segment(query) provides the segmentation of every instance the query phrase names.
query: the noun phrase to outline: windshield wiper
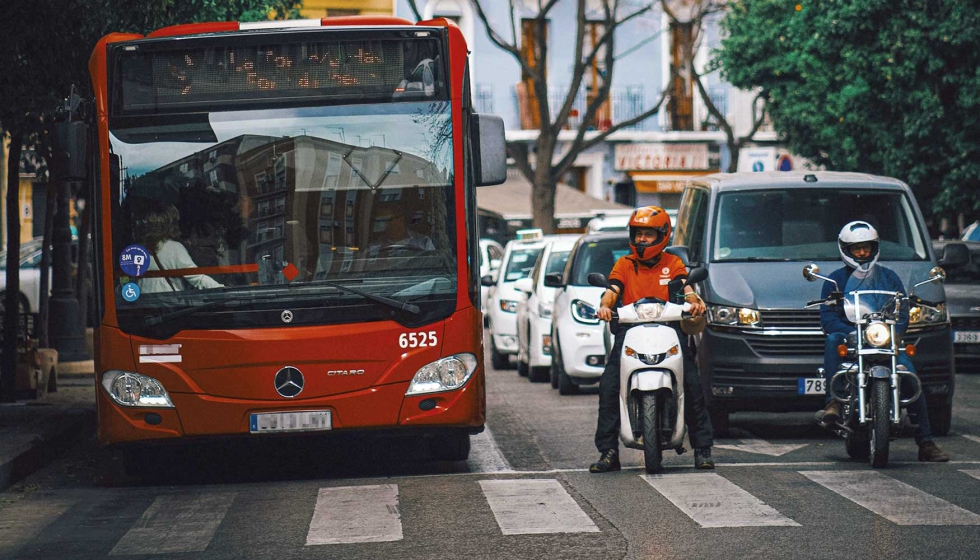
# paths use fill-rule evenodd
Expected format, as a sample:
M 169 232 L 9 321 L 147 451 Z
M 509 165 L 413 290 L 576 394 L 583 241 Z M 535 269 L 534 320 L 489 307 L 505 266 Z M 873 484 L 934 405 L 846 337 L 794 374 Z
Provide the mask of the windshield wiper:
M 383 296 L 372 294 L 331 281 L 327 280 L 319 280 L 303 284 L 304 286 L 315 285 L 325 285 L 363 297 L 368 300 L 384 305 L 391 308 L 408 312 L 414 315 L 419 315 L 420 309 L 418 306 L 393 299 Z
M 278 298 L 280 294 L 251 294 L 247 295 L 236 295 L 232 297 L 203 303 L 199 305 L 153 316 L 149 316 L 144 319 L 144 325 L 149 326 L 157 326 L 178 318 L 214 309 L 237 306 L 248 301 L 274 299 Z

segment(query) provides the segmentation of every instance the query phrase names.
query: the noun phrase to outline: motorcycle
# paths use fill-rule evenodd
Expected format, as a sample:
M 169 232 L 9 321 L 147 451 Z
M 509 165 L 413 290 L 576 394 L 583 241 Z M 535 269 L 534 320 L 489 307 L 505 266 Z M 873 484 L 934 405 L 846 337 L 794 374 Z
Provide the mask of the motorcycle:
M 690 309 L 690 303 L 678 304 L 656 298 L 644 298 L 634 303 L 623 306 L 613 312 L 614 319 L 629 329 L 626 333 L 620 359 L 620 439 L 626 447 L 643 450 L 646 473 L 656 473 L 661 469 L 664 450 L 674 450 L 679 454 L 684 453 L 683 443 L 686 432 L 684 417 L 685 404 L 683 355 L 686 345 L 668 323 L 681 321 Z M 691 285 L 708 278 L 705 268 L 692 268 L 686 284 Z M 593 273 L 587 277 L 592 286 L 609 288 L 603 274 Z
M 826 304 L 843 306 L 848 319 L 856 325 L 856 331 L 849 334 L 837 350 L 843 362 L 826 387 L 833 399 L 842 405 L 840 419 L 831 425 L 823 421 L 822 412 L 818 412 L 820 424 L 844 439 L 846 451 L 851 458 L 869 461 L 874 468 L 887 467 L 890 442 L 909 421 L 904 408 L 922 396 L 922 386 L 918 375 L 897 363 L 899 355 L 904 352 L 910 357 L 915 355 L 915 345 L 902 345 L 896 334 L 896 326 L 902 306 L 908 304 L 935 309 L 938 304 L 914 296 L 915 289 L 926 284 L 945 281 L 945 272 L 938 266 L 929 271 L 929 279 L 915 284 L 907 297 L 900 292 L 877 290 L 855 290 L 844 294 L 836 282 L 819 274 L 819 267 L 811 262 L 803 268 L 803 277 L 810 282 L 821 280 L 833 282 L 835 288 L 826 299 L 809 301 L 803 308 L 811 308 Z M 909 379 L 914 387 L 913 396 L 902 400 L 900 393 L 903 378 Z M 840 382 L 845 387 L 843 395 L 838 395 L 835 388 Z M 824 369 L 818 368 L 819 377 L 823 378 Z

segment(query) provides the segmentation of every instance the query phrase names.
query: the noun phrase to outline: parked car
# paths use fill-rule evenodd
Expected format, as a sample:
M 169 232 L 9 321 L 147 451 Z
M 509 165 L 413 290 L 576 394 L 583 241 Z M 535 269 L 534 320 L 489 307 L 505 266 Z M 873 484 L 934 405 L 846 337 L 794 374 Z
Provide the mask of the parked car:
M 673 244 L 687 246 L 690 265 L 707 267 L 710 278 L 696 288 L 708 305 L 708 326 L 699 339 L 697 359 L 715 431 L 726 432 L 730 412 L 816 410 L 823 406 L 824 395 L 805 381 L 818 377 L 817 369 L 822 365 L 825 337 L 821 330 L 818 309 L 803 309 L 805 302 L 819 298 L 822 283 L 805 283 L 800 270 L 811 261 L 828 273 L 842 266 L 837 240 L 841 227 L 852 220 L 865 220 L 875 226 L 881 237 L 879 263 L 894 270 L 909 289 L 914 282 L 925 280 L 937 260 L 927 236 L 924 221 L 910 188 L 900 180 L 863 174 L 831 172 L 776 172 L 716 174 L 690 180 L 682 197 Z M 916 343 L 917 353 L 913 359 L 927 400 L 933 432 L 943 436 L 950 428 L 954 387 L 950 326 L 944 305 L 937 312 L 915 313 L 905 339 Z M 946 302 L 942 284 L 927 284 L 916 293 L 926 300 Z
M 481 284 L 489 288 L 487 321 L 490 332 L 491 361 L 494 369 L 507 369 L 510 365 L 510 356 L 517 354 L 516 317 L 517 307 L 522 295 L 514 286 L 515 282 L 529 275 L 546 241 L 540 229 L 518 230 L 516 239 L 507 243 L 501 265 L 496 273 L 481 277 Z
M 19 309 L 21 313 L 33 313 L 38 311 L 40 299 L 40 266 L 43 243 L 43 237 L 36 237 L 20 245 L 19 273 L 20 291 L 19 301 Z M 7 251 L 0 251 L 0 313 L 4 309 L 6 298 L 6 275 Z M 51 275 L 48 276 L 50 292 Z
M 491 239 L 480 239 L 480 277 L 491 274 L 499 268 L 504 254 L 504 249 L 502 245 Z M 487 286 L 481 286 L 481 310 L 484 315 L 484 324 L 487 325 L 486 312 L 487 298 L 490 290 Z
M 947 310 L 951 324 L 953 340 L 953 347 L 956 373 L 980 373 L 980 242 L 964 241 L 970 253 L 970 263 L 962 266 L 951 266 L 946 268 L 947 276 L 945 287 Z M 943 254 L 948 241 L 932 241 L 936 254 Z
M 600 214 L 590 220 L 586 227 L 586 233 L 596 233 L 604 231 L 622 231 L 626 230 L 632 211 L 619 214 Z M 672 227 L 676 223 L 677 209 L 665 209 L 671 221 Z
M 539 256 L 530 276 L 517 281 L 514 286 L 524 294 L 519 303 L 516 315 L 518 350 L 516 358 L 518 374 L 529 376 L 530 381 L 547 381 L 551 364 L 551 321 L 555 289 L 544 285 L 544 279 L 547 274 L 561 273 L 564 269 L 570 253 L 579 234 L 557 236 L 551 239 Z
M 604 368 L 606 357 L 603 328 L 596 315 L 603 289 L 589 285 L 587 279 L 588 273 L 599 272 L 607 276 L 618 258 L 629 253 L 628 231 L 616 231 L 583 235 L 576 243 L 562 272 L 545 275 L 545 285 L 556 289 L 555 293 L 552 318 L 552 355 L 551 383 L 564 395 L 576 393 L 580 385 L 586 385 L 598 382 Z

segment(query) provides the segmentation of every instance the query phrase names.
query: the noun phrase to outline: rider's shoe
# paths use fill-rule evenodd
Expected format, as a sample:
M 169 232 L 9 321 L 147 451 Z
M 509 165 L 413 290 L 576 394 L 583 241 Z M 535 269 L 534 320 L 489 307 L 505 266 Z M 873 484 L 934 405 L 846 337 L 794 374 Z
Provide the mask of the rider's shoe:
M 705 447 L 703 448 L 697 448 L 694 450 L 695 468 L 702 470 L 710 470 L 716 468 L 711 457 L 711 447 Z
M 840 404 L 835 401 L 831 401 L 825 408 L 822 415 L 821 422 L 825 424 L 834 424 L 840 417 Z
M 945 453 L 932 441 L 928 441 L 920 444 L 919 446 L 918 461 L 923 462 L 948 462 L 950 459 L 949 455 Z
M 621 466 L 618 455 L 618 450 L 614 449 L 604 451 L 599 460 L 591 465 L 589 469 L 590 473 L 602 473 L 621 470 Z

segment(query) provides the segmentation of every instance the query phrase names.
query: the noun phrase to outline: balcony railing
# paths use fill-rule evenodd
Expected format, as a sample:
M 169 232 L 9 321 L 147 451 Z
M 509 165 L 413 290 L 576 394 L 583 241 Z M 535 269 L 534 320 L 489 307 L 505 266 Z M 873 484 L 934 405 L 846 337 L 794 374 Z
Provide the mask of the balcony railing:
M 591 123 L 584 124 L 591 130 L 605 130 L 617 123 L 631 119 L 644 112 L 644 92 L 642 84 L 611 89 L 608 101 L 596 114 Z M 522 82 L 514 88 L 513 100 L 522 128 L 536 128 L 536 116 L 532 114 L 528 95 Z M 571 130 L 576 130 L 583 126 L 583 121 L 588 105 L 586 87 L 581 87 L 578 91 L 573 103 L 572 109 L 565 128 Z M 548 102 L 552 116 L 556 115 L 565 102 L 568 91 L 567 87 L 549 87 Z M 625 128 L 625 130 L 645 130 L 645 120 Z

